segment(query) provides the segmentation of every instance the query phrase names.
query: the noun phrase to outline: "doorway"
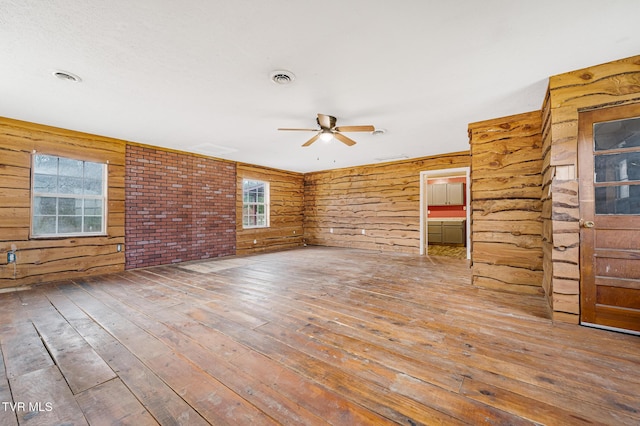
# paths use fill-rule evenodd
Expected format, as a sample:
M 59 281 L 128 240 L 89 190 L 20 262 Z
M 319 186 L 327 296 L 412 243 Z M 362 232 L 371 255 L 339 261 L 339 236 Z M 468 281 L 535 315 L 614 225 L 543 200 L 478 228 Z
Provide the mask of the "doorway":
M 583 325 L 628 332 L 640 335 L 640 103 L 580 113 L 578 147 L 580 210 L 580 305 L 581 321 Z
M 470 167 L 424 171 L 420 173 L 420 255 L 429 254 L 430 241 L 433 253 L 437 250 L 439 245 L 443 245 L 451 247 L 460 246 L 464 247 L 463 254 L 465 259 L 470 259 L 470 190 L 469 186 L 470 174 Z M 455 207 L 459 205 L 459 209 Z

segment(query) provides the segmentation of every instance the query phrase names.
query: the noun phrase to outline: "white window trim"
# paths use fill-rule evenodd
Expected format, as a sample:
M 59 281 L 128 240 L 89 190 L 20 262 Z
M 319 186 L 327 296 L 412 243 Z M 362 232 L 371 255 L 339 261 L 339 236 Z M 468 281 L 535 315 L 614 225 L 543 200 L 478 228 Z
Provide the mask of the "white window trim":
M 268 181 L 264 181 L 259 179 L 243 178 L 242 185 L 242 223 L 243 229 L 261 229 L 270 227 L 270 185 Z M 244 200 L 245 196 L 245 181 L 261 182 L 264 186 L 264 203 L 249 203 L 255 205 L 265 205 L 265 225 L 245 225 L 245 220 L 244 209 L 247 204 Z
M 42 152 L 37 152 L 34 150 L 32 154 L 31 163 L 31 187 L 30 220 L 30 239 L 49 239 L 77 237 L 107 236 L 108 198 L 108 161 L 104 163 L 59 155 L 55 154 L 46 154 Z M 34 199 L 39 196 L 57 198 L 96 199 L 101 199 L 103 203 L 102 210 L 103 214 L 102 217 L 101 231 L 97 232 L 84 232 L 64 233 L 42 234 L 36 234 L 34 230 Z M 53 193 L 42 193 L 34 191 L 35 185 L 35 155 L 48 155 L 54 157 L 99 164 L 103 164 L 102 177 L 103 188 L 102 190 L 103 196 L 93 195 L 63 194 Z

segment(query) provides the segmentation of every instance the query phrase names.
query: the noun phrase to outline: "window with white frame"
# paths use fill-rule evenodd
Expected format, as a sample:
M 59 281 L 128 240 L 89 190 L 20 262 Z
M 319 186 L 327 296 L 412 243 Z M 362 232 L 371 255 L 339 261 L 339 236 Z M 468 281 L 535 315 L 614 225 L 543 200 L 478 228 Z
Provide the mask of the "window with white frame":
M 105 164 L 34 153 L 33 158 L 32 187 L 32 221 L 31 234 L 35 237 L 80 236 L 87 235 L 104 235 L 106 231 L 106 208 L 107 168 Z
M 269 226 L 269 183 L 257 180 L 243 179 L 243 228 L 260 228 Z

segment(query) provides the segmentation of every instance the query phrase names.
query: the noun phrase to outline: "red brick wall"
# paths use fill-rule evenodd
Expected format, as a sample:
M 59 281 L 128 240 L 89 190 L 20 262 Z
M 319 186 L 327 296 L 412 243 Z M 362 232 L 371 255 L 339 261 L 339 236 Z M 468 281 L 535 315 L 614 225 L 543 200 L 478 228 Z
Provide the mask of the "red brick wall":
M 235 254 L 235 221 L 236 167 L 234 163 L 149 148 L 127 145 L 125 188 L 126 193 L 125 210 L 126 247 L 125 256 L 127 269 L 216 257 Z

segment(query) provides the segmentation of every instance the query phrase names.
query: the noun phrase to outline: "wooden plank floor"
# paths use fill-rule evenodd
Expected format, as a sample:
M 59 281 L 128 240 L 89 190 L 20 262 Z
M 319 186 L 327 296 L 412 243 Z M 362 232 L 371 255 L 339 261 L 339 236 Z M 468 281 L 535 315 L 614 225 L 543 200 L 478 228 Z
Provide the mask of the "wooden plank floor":
M 418 256 L 332 248 L 309 247 L 297 250 L 151 268 L 98 277 L 46 284 L 31 290 L 0 294 L 0 425 L 161 424 L 165 425 L 246 424 L 391 424 L 412 425 L 457 424 L 640 425 L 640 337 L 561 324 L 551 324 L 543 298 L 502 293 L 471 287 L 468 261 L 436 256 Z

